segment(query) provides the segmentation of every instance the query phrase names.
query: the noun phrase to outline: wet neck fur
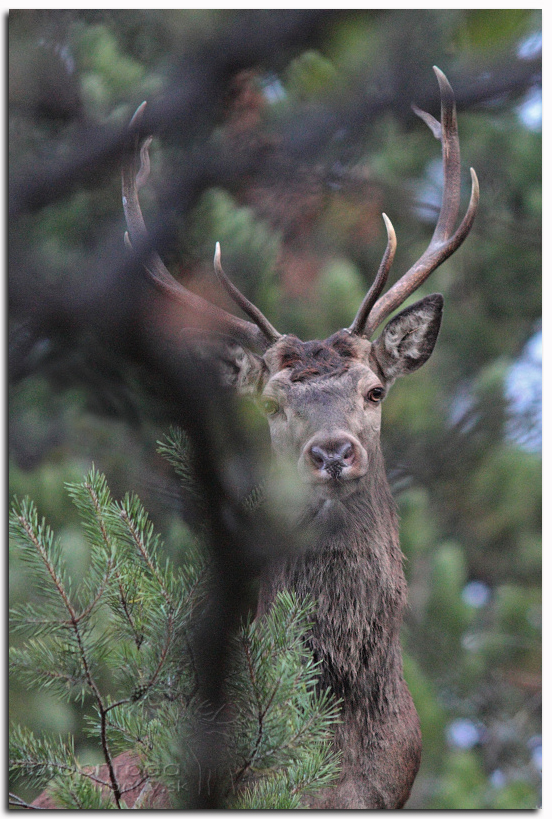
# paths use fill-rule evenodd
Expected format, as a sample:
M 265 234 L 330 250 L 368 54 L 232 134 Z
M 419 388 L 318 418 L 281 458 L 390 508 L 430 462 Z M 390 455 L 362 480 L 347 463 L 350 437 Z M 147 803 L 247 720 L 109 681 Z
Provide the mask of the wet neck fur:
M 337 696 L 342 697 L 349 708 L 367 705 L 376 712 L 386 709 L 396 694 L 397 679 L 403 680 L 399 640 L 399 632 L 406 599 L 406 587 L 397 533 L 398 527 L 395 507 L 385 475 L 382 456 L 378 453 L 358 491 L 340 500 L 319 498 L 308 503 L 302 523 L 309 521 L 309 545 L 272 572 L 269 598 L 282 588 L 293 588 L 299 596 L 310 596 L 316 602 L 316 620 L 308 641 L 316 658 L 322 660 L 321 687 L 331 686 Z

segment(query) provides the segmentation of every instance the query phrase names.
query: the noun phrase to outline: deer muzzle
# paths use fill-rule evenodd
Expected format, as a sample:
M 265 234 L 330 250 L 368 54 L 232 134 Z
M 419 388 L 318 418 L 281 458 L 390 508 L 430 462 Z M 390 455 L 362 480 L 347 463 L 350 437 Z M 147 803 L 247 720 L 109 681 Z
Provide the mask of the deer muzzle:
M 366 450 L 355 436 L 345 432 L 340 432 L 332 435 L 318 433 L 309 440 L 303 449 L 299 464 L 300 473 L 308 482 L 320 484 L 336 483 L 344 481 L 354 480 L 363 476 L 367 470 L 368 458 Z

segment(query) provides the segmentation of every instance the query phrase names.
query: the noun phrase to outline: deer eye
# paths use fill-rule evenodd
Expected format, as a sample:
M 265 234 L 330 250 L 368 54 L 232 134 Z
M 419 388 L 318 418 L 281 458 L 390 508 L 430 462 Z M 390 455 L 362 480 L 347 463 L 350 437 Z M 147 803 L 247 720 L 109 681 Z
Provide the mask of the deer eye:
M 261 405 L 264 411 L 268 415 L 275 415 L 279 411 L 280 407 L 278 403 L 275 399 L 269 398 L 262 398 L 261 401 Z
M 372 403 L 379 403 L 383 399 L 384 395 L 384 389 L 380 387 L 377 387 L 370 389 L 366 396 L 366 400 L 370 401 Z

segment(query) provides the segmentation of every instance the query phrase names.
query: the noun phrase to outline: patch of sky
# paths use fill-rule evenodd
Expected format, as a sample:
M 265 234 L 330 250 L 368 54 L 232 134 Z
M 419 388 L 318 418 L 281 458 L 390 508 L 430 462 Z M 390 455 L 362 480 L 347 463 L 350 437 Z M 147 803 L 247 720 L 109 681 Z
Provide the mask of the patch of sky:
M 263 93 L 265 97 L 270 104 L 274 104 L 286 98 L 286 93 L 283 85 L 277 75 L 273 74 L 269 74 L 264 77 L 262 83 Z
M 517 115 L 525 127 L 529 130 L 537 132 L 542 129 L 542 88 L 536 87 L 529 90 L 520 104 L 516 109 Z
M 461 642 L 462 646 L 466 651 L 471 652 L 476 652 L 480 650 L 484 643 L 484 639 L 482 635 L 471 632 L 466 632 L 462 637 Z
M 539 87 L 534 87 L 527 92 L 523 100 L 516 109 L 519 118 L 526 128 L 533 131 L 539 131 L 542 127 L 542 89 Z M 520 42 L 517 49 L 517 54 L 520 59 L 525 60 L 533 60 L 539 57 L 542 53 L 542 31 L 539 30 L 531 33 Z
M 447 741 L 451 746 L 465 750 L 471 749 L 480 741 L 481 735 L 480 728 L 472 721 L 468 719 L 456 719 L 448 725 L 446 731 Z
M 508 414 L 505 431 L 506 438 L 529 452 L 540 453 L 542 446 L 542 331 L 538 330 L 528 341 L 518 359 L 511 365 L 505 378 L 504 391 L 508 406 Z M 463 433 L 468 434 L 477 422 L 478 412 L 471 385 L 464 383 L 457 391 L 450 414 L 450 423 L 460 429 Z
M 505 384 L 505 394 L 509 404 L 510 416 L 507 423 L 506 433 L 509 439 L 514 441 L 528 451 L 539 452 L 542 445 L 542 331 L 538 331 L 529 340 L 517 361 L 510 368 Z
M 478 414 L 476 408 L 476 404 L 470 383 L 465 383 L 456 390 L 455 399 L 452 404 L 450 412 L 450 421 L 453 426 L 457 426 L 462 433 L 466 434 L 473 429 L 478 419 Z
M 541 30 L 533 32 L 522 40 L 519 45 L 517 51 L 518 56 L 522 59 L 529 60 L 534 59 L 542 53 L 542 32 Z
M 491 595 L 491 590 L 483 581 L 472 581 L 467 583 L 462 592 L 462 600 L 473 608 L 481 608 L 487 604 Z
M 493 787 L 499 789 L 505 786 L 507 782 L 507 778 L 504 772 L 500 769 L 496 769 L 489 775 L 489 781 Z
M 529 749 L 531 753 L 531 758 L 533 763 L 538 770 L 542 770 L 542 737 L 539 735 L 535 735 L 529 739 L 527 744 Z
M 429 222 L 435 222 L 440 210 L 443 190 L 443 168 L 441 159 L 436 158 L 428 163 L 424 177 L 416 187 L 417 196 L 415 202 L 415 211 L 417 216 L 424 221 Z

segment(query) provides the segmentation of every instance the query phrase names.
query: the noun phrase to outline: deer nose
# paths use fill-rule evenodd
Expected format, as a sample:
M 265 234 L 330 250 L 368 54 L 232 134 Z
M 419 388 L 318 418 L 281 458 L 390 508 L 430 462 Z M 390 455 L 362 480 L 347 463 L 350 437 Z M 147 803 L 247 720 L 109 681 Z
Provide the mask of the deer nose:
M 367 455 L 359 440 L 346 432 L 338 436 L 316 436 L 308 442 L 303 451 L 303 459 L 310 478 L 316 481 L 338 480 L 339 479 L 348 480 L 359 477 L 366 472 Z
M 316 467 L 320 469 L 328 469 L 332 467 L 337 467 L 342 468 L 346 465 L 349 465 L 354 458 L 354 449 L 351 441 L 340 441 L 325 447 L 320 445 L 313 445 L 309 452 L 311 460 Z

